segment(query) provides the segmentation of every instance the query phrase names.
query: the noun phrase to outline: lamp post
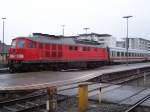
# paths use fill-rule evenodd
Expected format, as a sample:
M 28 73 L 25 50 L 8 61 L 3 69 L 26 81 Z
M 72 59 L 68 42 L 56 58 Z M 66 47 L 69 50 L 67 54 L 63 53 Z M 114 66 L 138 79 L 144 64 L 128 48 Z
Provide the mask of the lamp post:
M 65 25 L 61 25 L 62 29 L 62 34 L 64 37 L 64 29 Z
M 87 30 L 91 29 L 87 27 L 86 28 L 82 28 L 84 29 L 86 34 L 87 34 Z
M 127 21 L 127 29 L 126 42 L 126 56 L 127 60 L 126 64 L 128 67 L 128 53 L 129 45 L 128 32 L 128 19 L 134 16 L 124 16 L 123 19 L 124 17 Z
M 3 53 L 2 57 L 2 61 L 4 61 L 4 34 L 5 22 L 3 21 L 7 18 L 2 18 L 3 22 L 3 36 L 2 49 L 2 55 Z

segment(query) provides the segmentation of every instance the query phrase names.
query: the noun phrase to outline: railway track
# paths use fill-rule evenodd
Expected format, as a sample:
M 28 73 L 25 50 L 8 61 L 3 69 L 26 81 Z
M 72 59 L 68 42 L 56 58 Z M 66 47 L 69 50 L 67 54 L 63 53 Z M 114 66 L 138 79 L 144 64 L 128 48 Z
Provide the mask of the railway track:
M 20 98 L 12 99 L 14 100 L 0 102 L 0 112 L 28 112 L 28 111 L 32 112 L 36 111 L 35 112 L 39 111 L 37 112 L 45 112 L 46 110 L 46 102 L 48 98 L 46 90 L 45 92 L 38 92 L 40 93 L 36 92 L 31 94 Z M 63 101 L 67 99 L 69 97 L 62 95 L 57 95 L 55 96 L 56 98 L 58 103 Z
M 0 74 L 9 73 L 9 68 L 0 68 Z
M 44 101 L 43 103 L 44 98 L 39 102 L 40 101 L 36 99 L 41 99 L 41 97 L 42 97 L 47 94 L 43 92 L 38 92 L 40 93 L 36 93 L 22 97 L 7 101 L 0 102 L 0 112 L 24 112 L 28 110 L 28 109 L 32 109 L 31 110 L 36 108 L 41 107 L 44 105 Z

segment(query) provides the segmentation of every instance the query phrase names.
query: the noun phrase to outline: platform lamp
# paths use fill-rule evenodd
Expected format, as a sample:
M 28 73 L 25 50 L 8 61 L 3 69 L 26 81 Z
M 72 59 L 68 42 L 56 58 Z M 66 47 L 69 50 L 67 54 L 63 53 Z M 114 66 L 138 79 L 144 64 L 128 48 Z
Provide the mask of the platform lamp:
M 87 27 L 86 27 L 82 29 L 86 30 L 85 31 L 85 34 L 87 34 L 87 30 L 91 29 Z
M 5 35 L 4 34 L 5 22 L 4 20 L 7 18 L 2 18 L 3 22 L 3 36 L 2 49 L 2 55 L 3 53 L 2 57 L 2 61 L 4 61 L 4 37 Z
M 128 32 L 128 19 L 134 16 L 124 16 L 123 19 L 124 17 L 127 21 L 127 29 L 126 42 L 126 57 L 127 59 L 126 64 L 128 67 L 128 53 L 129 45 Z

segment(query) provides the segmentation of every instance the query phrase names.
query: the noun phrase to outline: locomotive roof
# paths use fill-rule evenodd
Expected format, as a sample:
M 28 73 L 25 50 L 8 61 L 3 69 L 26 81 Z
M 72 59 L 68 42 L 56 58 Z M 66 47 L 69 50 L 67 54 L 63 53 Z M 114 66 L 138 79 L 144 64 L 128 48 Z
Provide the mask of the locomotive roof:
M 23 38 L 31 40 L 36 41 L 43 43 L 47 43 L 58 44 L 62 44 L 75 45 L 79 45 L 84 46 L 84 45 L 92 47 L 98 47 L 102 48 L 104 47 L 95 41 L 84 40 L 80 40 L 78 39 L 74 36 L 70 36 L 66 37 L 60 36 L 49 35 L 49 36 L 44 37 L 46 36 L 39 36 L 25 37 L 17 37 L 19 38 Z

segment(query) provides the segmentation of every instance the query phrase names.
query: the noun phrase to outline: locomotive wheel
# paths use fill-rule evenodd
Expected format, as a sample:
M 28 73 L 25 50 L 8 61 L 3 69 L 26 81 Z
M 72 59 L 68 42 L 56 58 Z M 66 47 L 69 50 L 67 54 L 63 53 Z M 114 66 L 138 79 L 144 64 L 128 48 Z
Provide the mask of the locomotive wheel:
M 16 69 L 14 67 L 10 67 L 9 70 L 10 73 L 12 73 L 16 72 Z

